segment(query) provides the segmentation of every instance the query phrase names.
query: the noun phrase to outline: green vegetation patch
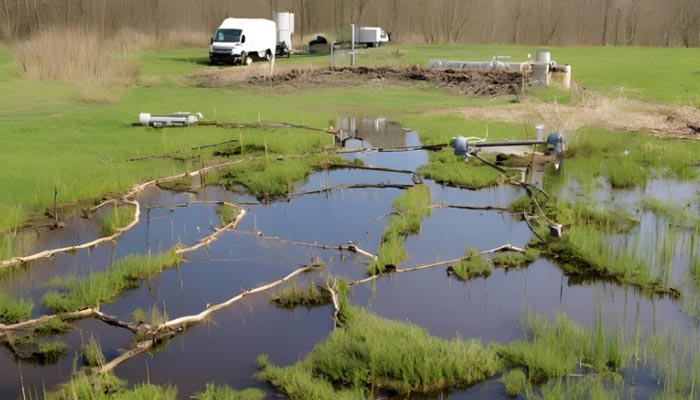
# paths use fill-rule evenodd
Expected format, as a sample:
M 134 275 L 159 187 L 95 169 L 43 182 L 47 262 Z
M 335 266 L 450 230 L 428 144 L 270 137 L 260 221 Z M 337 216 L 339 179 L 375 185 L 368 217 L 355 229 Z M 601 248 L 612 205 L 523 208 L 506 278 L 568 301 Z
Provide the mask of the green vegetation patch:
M 492 266 L 491 262 L 480 254 L 476 249 L 471 248 L 467 252 L 464 258 L 450 267 L 448 267 L 448 271 L 461 280 L 466 281 L 478 277 L 487 277 L 491 274 Z
M 694 213 L 689 208 L 690 205 L 680 205 L 669 202 L 664 202 L 658 199 L 647 197 L 640 201 L 640 203 L 643 210 L 654 214 L 665 219 L 670 223 L 674 225 L 689 228 L 696 227 L 700 222 L 700 217 Z
M 191 190 L 192 182 L 191 177 L 183 177 L 181 178 L 175 179 L 157 183 L 157 186 L 162 189 L 167 190 L 179 192 L 185 192 Z
M 260 372 L 258 377 L 271 383 L 292 399 L 323 398 L 367 398 L 370 388 L 388 390 L 404 396 L 414 392 L 432 394 L 448 388 L 464 388 L 487 379 L 500 371 L 502 365 L 495 351 L 490 348 L 483 348 L 479 340 L 464 341 L 458 338 L 447 340 L 431 337 L 423 329 L 411 324 L 384 319 L 373 315 L 361 309 L 354 309 L 356 317 L 343 327 L 332 332 L 325 341 L 317 345 L 305 359 L 292 366 L 283 368 L 271 365 L 264 356 L 259 359 Z M 307 398 L 304 393 L 312 393 Z
M 127 389 L 127 382 L 110 373 L 106 374 L 90 375 L 78 374 L 74 375 L 72 379 L 53 392 L 47 393 L 45 397 L 50 400 L 70 400 L 79 399 L 102 400 L 173 400 L 177 399 L 177 389 L 172 386 L 159 386 L 148 383 L 142 383 L 134 385 L 131 389 Z
M 5 324 L 12 324 L 26 320 L 30 317 L 33 307 L 33 302 L 22 299 L 16 299 L 10 296 L 0 293 L 0 323 Z
M 304 287 L 298 288 L 295 282 L 293 281 L 280 289 L 272 296 L 271 301 L 280 307 L 285 308 L 294 308 L 299 306 L 312 307 L 328 304 L 332 301 L 330 293 L 322 287 L 320 287 L 313 281 Z
M 260 389 L 254 388 L 250 388 L 242 390 L 237 390 L 228 385 L 219 386 L 211 382 L 206 384 L 204 392 L 198 392 L 192 397 L 201 400 L 261 400 L 266 397 L 266 393 Z
M 337 166 L 348 162 L 338 155 L 309 154 L 302 157 L 263 157 L 234 165 L 225 173 L 221 175 L 220 182 L 227 188 L 237 185 L 243 185 L 261 201 L 269 201 L 275 198 L 286 196 L 293 192 L 295 184 L 304 180 L 314 171 L 329 168 L 333 165 Z
M 515 397 L 525 392 L 525 391 L 528 386 L 528 380 L 525 373 L 520 369 L 514 369 L 507 372 L 502 375 L 501 380 L 505 387 L 505 392 L 508 396 Z
M 47 320 L 34 328 L 33 332 L 38 335 L 52 335 L 61 334 L 69 331 L 73 327 L 59 316 L 56 316 Z
M 165 268 L 179 265 L 180 259 L 174 248 L 169 251 L 158 256 L 130 255 L 125 257 L 115 263 L 105 271 L 94 273 L 84 279 L 66 278 L 53 280 L 51 284 L 63 290 L 50 290 L 42 297 L 42 304 L 57 312 L 67 312 L 76 311 L 114 300 L 122 291 L 137 286 L 139 280 L 148 278 L 159 273 Z
M 407 236 L 419 232 L 422 219 L 430 215 L 430 209 L 431 201 L 429 188 L 424 185 L 417 185 L 408 189 L 394 200 L 393 204 L 394 214 L 390 216 L 388 223 L 382 234 L 381 242 L 377 254 L 378 258 L 371 263 L 368 269 L 370 275 L 380 274 L 386 270 L 397 267 L 407 256 L 404 246 L 404 241 Z
M 501 346 L 498 351 L 508 365 L 523 368 L 527 371 L 529 380 L 535 382 L 543 382 L 553 377 L 564 376 L 579 371 L 606 374 L 613 374 L 622 369 L 631 357 L 631 353 L 623 348 L 624 340 L 614 332 L 605 332 L 599 320 L 593 329 L 585 329 L 573 322 L 564 314 L 557 314 L 552 321 L 546 317 L 530 313 L 524 320 L 526 338 Z
M 697 167 L 700 156 L 700 142 L 656 138 L 642 133 L 612 132 L 597 128 L 579 128 L 575 136 L 567 136 L 567 147 L 564 169 L 569 178 L 582 183 L 590 182 L 594 179 L 603 178 L 614 188 L 626 189 L 637 187 L 645 187 L 650 178 L 661 178 L 685 180 L 696 179 L 700 172 Z
M 226 204 L 221 204 L 216 207 L 216 213 L 219 218 L 220 226 L 225 226 L 229 224 L 235 220 L 238 216 L 239 212 L 238 208 L 232 205 Z
M 660 383 L 663 390 L 661 398 L 696 398 L 700 392 L 700 338 L 696 332 L 692 333 L 673 327 L 669 327 L 662 332 L 653 335 L 647 339 L 645 348 L 644 363 L 651 367 L 654 375 Z
M 525 253 L 515 252 L 500 252 L 494 255 L 491 260 L 495 267 L 504 268 L 524 268 L 536 260 L 539 255 L 539 250 L 532 248 L 526 248 Z
M 497 185 L 508 179 L 502 173 L 474 158 L 470 158 L 466 162 L 463 157 L 454 155 L 452 149 L 444 149 L 439 152 L 429 152 L 429 164 L 419 168 L 418 172 L 422 177 L 435 180 L 438 183 L 462 188 L 473 189 L 478 189 Z
M 109 211 L 99 219 L 100 233 L 103 236 L 110 236 L 118 232 L 118 230 L 126 226 L 134 220 L 135 205 L 127 204 L 122 205 L 115 205 L 114 208 Z
M 94 335 L 90 335 L 88 343 L 82 345 L 80 350 L 83 360 L 84 364 L 89 367 L 100 367 L 105 364 L 106 360 L 101 348 L 99 341 Z

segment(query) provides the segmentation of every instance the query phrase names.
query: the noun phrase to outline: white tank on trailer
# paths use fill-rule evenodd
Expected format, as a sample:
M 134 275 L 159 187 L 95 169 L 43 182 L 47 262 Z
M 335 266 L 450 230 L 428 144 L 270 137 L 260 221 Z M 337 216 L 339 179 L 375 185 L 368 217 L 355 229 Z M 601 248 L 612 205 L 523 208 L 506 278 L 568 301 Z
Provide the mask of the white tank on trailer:
M 291 50 L 292 46 L 292 36 L 294 32 L 294 13 L 290 12 L 277 12 L 274 17 L 277 27 L 277 41 L 278 45 L 284 43 L 287 50 Z

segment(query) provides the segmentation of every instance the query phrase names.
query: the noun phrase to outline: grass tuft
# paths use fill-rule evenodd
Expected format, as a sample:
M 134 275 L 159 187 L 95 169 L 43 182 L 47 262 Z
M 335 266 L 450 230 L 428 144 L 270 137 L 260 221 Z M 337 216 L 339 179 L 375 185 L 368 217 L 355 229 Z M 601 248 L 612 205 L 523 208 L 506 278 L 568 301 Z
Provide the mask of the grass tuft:
M 447 269 L 450 272 L 459 279 L 465 281 L 478 277 L 488 277 L 491 273 L 492 267 L 491 262 L 480 254 L 476 249 L 470 248 L 466 253 L 464 258 L 452 266 Z
M 332 301 L 330 293 L 326 290 L 320 287 L 313 281 L 303 288 L 297 288 L 296 284 L 293 280 L 292 282 L 279 289 L 277 293 L 271 297 L 271 301 L 280 307 L 292 309 L 299 306 L 312 307 L 328 304 Z
M 90 335 L 88 343 L 81 346 L 81 352 L 84 364 L 89 367 L 100 367 L 105 364 L 106 360 L 101 348 L 99 341 L 94 335 Z
M 525 392 L 528 384 L 527 378 L 524 372 L 520 369 L 514 369 L 507 372 L 502 375 L 501 380 L 505 387 L 505 394 L 512 397 L 516 397 Z
M 135 208 L 132 204 L 116 206 L 105 215 L 99 219 L 100 233 L 103 236 L 109 236 L 113 235 L 133 221 L 134 217 Z
M 292 366 L 283 368 L 273 366 L 265 359 L 258 360 L 261 370 L 259 377 L 270 382 L 291 398 L 325 398 L 321 397 L 302 397 L 303 391 L 337 398 L 333 388 L 349 398 L 366 398 L 369 388 L 381 389 L 404 395 L 415 392 L 433 394 L 448 388 L 464 388 L 489 378 L 501 370 L 501 363 L 493 350 L 482 347 L 479 340 L 464 341 L 458 338 L 447 340 L 431 337 L 422 329 L 414 325 L 385 319 L 372 315 L 361 309 L 355 309 L 356 317 L 341 329 L 337 329 L 323 342 L 317 345 L 305 359 Z
M 251 388 L 243 390 L 237 390 L 227 385 L 219 386 L 211 382 L 206 384 L 204 392 L 197 392 L 193 397 L 200 400 L 261 400 L 266 397 L 266 393 L 258 388 Z
M 63 333 L 67 332 L 72 328 L 70 324 L 63 320 L 60 316 L 56 316 L 42 323 L 34 328 L 33 333 L 40 335 L 54 335 Z
M 32 302 L 22 299 L 18 300 L 4 294 L 0 293 L 0 323 L 5 324 L 12 324 L 26 320 L 30 317 L 33 306 Z
M 169 252 L 156 256 L 130 255 L 118 261 L 105 271 L 94 273 L 83 279 L 67 278 L 53 281 L 52 285 L 62 288 L 62 290 L 51 290 L 42 297 L 42 304 L 57 312 L 70 312 L 96 306 L 114 300 L 122 291 L 137 286 L 140 279 L 146 279 L 159 273 L 165 268 L 172 267 L 179 264 L 180 259 L 173 248 Z
M 368 268 L 368 274 L 373 275 L 380 274 L 388 269 L 395 268 L 407 257 L 404 247 L 404 241 L 407 235 L 419 233 L 421 220 L 430 215 L 430 191 L 428 187 L 423 185 L 418 185 L 408 189 L 394 200 L 393 207 L 395 214 L 390 217 L 387 225 L 382 234 L 381 244 L 377 252 L 377 259 L 372 262 Z

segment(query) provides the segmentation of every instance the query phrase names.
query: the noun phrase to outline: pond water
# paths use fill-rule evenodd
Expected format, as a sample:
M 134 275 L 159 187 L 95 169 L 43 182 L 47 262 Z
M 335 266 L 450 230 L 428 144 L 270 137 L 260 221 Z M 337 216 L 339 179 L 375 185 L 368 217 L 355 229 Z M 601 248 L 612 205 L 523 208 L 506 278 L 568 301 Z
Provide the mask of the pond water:
M 305 281 L 321 282 L 328 273 L 352 281 L 364 278 L 370 259 L 357 253 L 284 243 L 290 241 L 336 246 L 352 243 L 375 254 L 394 199 L 403 191 L 391 188 L 347 189 L 303 196 L 262 205 L 244 191 L 229 191 L 217 186 L 206 186 L 193 193 L 178 193 L 151 187 L 137 198 L 144 209 L 141 222 L 114 242 L 40 261 L 0 278 L 0 287 L 6 292 L 35 301 L 34 316 L 49 312 L 39 303 L 52 277 L 87 274 L 108 268 L 112 261 L 131 253 L 159 253 L 178 243 L 192 244 L 212 232 L 219 223 L 215 205 L 201 202 L 222 201 L 245 204 L 247 214 L 235 231 L 226 231 L 208 246 L 186 255 L 186 260 L 178 268 L 167 270 L 100 308 L 104 312 L 129 321 L 134 310 L 157 308 L 171 318 L 198 313 L 211 304 L 222 302 L 244 291 L 277 279 L 319 258 L 327 268 L 297 277 L 298 287 Z M 670 323 L 697 332 L 697 322 L 682 311 L 684 306 L 676 301 L 642 294 L 638 290 L 608 282 L 568 278 L 549 260 L 541 257 L 526 269 L 496 270 L 488 277 L 464 282 L 448 277 L 444 266 L 420 271 L 385 275 L 371 283 L 353 286 L 349 294 L 350 302 L 387 318 L 415 323 L 437 337 L 476 337 L 485 342 L 506 342 L 523 337 L 518 321 L 526 310 L 550 316 L 563 312 L 584 326 L 593 326 L 599 312 L 606 325 L 641 329 L 645 333 L 659 332 Z M 208 382 L 227 383 L 237 388 L 260 387 L 273 396 L 273 388 L 254 379 L 256 356 L 265 353 L 277 365 L 289 365 L 300 360 L 333 330 L 330 306 L 282 311 L 268 301 L 275 290 L 253 295 L 213 315 L 210 322 L 190 327 L 149 355 L 141 355 L 118 366 L 115 374 L 132 382 L 142 382 L 146 376 L 155 384 L 176 384 L 180 398 L 187 399 Z M 433 210 L 422 222 L 419 234 L 409 236 L 404 245 L 410 257 L 400 266 L 405 267 L 462 257 L 467 247 L 483 250 L 509 243 L 522 248 L 533 235 L 521 218 L 501 211 L 475 211 L 443 208 Z M 21 394 L 20 376 L 26 389 L 50 389 L 69 378 L 76 353 L 92 334 L 98 337 L 108 361 L 129 345 L 131 333 L 92 319 L 73 322 L 74 330 L 53 339 L 68 343 L 70 349 L 57 364 L 45 366 L 17 362 L 8 349 L 0 350 L 0 398 L 18 398 Z M 420 145 L 417 135 L 385 120 L 356 119 L 338 120 L 338 126 L 356 133 L 343 143 L 349 148 L 384 148 Z M 519 187 L 505 186 L 475 191 L 445 187 L 427 180 L 433 203 L 506 207 L 524 192 Z M 349 183 L 412 183 L 411 174 L 351 169 L 314 173 L 295 189 L 302 191 Z M 349 159 L 360 158 L 366 165 L 413 171 L 428 161 L 426 151 L 384 152 L 371 150 L 345 154 Z M 466 390 L 444 393 L 447 398 L 505 398 L 502 385 L 494 379 Z M 97 233 L 78 219 L 65 232 L 70 238 L 53 237 L 37 244 L 37 249 L 94 237 Z M 676 248 L 671 262 L 677 271 L 687 271 L 689 243 Z M 636 379 L 637 394 L 644 393 L 656 383 L 641 370 Z M 664 191 L 678 189 L 673 183 L 650 182 L 649 191 L 663 195 Z M 642 219 L 640 237 L 649 240 L 655 222 Z M 684 193 L 698 190 L 698 185 L 681 184 Z

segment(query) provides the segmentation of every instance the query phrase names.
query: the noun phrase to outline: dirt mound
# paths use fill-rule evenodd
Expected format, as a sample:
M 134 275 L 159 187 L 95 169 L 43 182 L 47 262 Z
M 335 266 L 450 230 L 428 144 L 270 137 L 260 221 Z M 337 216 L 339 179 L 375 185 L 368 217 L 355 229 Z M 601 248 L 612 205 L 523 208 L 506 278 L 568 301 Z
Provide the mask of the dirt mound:
M 362 81 L 391 83 L 400 82 L 422 82 L 436 85 L 464 95 L 475 96 L 496 96 L 518 94 L 523 80 L 522 74 L 518 72 L 495 70 L 473 70 L 431 69 L 413 66 L 406 68 L 378 67 L 377 68 L 363 67 L 328 69 L 292 69 L 276 73 L 274 76 L 252 76 L 247 83 L 270 83 L 274 84 L 287 83 L 313 84 L 317 85 L 345 83 L 358 83 Z

